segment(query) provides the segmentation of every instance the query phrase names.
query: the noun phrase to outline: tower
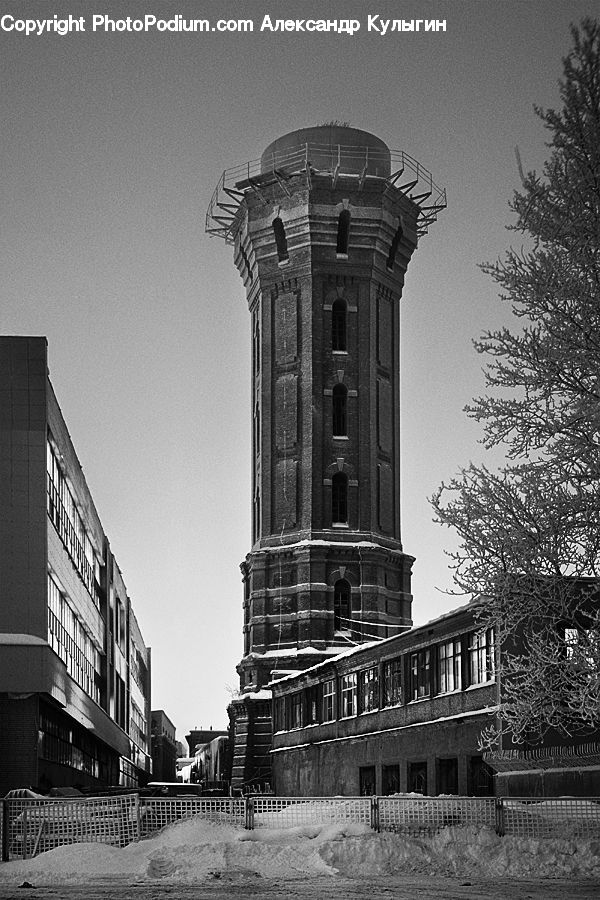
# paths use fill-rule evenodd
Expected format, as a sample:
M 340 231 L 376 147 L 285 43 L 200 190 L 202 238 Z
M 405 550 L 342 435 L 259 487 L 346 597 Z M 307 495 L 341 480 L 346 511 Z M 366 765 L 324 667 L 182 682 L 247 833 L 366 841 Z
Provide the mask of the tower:
M 402 550 L 400 521 L 400 302 L 406 269 L 418 240 L 445 205 L 445 193 L 435 185 L 429 173 L 407 154 L 391 152 L 378 137 L 352 127 L 329 125 L 297 130 L 270 143 L 259 161 L 224 172 L 207 213 L 207 230 L 233 244 L 236 264 L 244 283 L 251 317 L 252 349 L 252 485 L 253 523 L 252 548 L 241 567 L 244 586 L 244 654 L 238 668 L 242 698 L 265 688 L 272 678 L 314 664 L 357 643 L 392 635 L 411 625 L 411 557 Z M 251 728 L 247 726 L 245 754 L 248 758 Z

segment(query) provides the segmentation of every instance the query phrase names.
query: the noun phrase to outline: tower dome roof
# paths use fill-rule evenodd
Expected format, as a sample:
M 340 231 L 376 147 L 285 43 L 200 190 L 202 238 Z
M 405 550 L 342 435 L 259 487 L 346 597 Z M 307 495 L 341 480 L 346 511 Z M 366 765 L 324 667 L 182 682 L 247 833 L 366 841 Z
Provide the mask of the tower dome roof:
M 291 172 L 305 168 L 307 160 L 316 171 L 332 172 L 338 167 L 341 174 L 359 175 L 363 174 L 387 179 L 391 173 L 391 157 L 389 148 L 381 139 L 370 133 L 356 128 L 333 124 L 298 129 L 280 137 L 268 145 L 261 157 L 261 170 L 263 174 L 281 168 Z

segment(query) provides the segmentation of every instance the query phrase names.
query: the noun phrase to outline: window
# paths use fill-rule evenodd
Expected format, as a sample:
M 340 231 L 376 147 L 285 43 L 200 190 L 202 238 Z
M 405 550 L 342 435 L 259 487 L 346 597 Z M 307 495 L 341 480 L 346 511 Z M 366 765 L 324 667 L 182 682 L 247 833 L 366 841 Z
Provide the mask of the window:
M 298 692 L 290 696 L 290 714 L 289 725 L 290 729 L 302 727 L 303 722 L 302 719 L 302 692 Z
M 278 217 L 273 220 L 272 225 L 276 244 L 278 259 L 280 264 L 287 262 L 289 260 L 289 256 L 287 246 L 287 240 L 283 223 L 281 219 Z
M 361 796 L 373 796 L 376 792 L 376 772 L 374 766 L 359 767 L 359 788 Z
M 597 627 L 564 627 L 564 640 L 567 658 L 570 662 L 572 667 L 577 673 L 585 674 L 592 679 L 597 673 L 597 661 L 600 649 L 600 633 Z
M 416 700 L 430 696 L 430 649 L 424 649 L 410 655 L 410 675 L 411 679 L 410 690 L 411 699 Z
M 341 299 L 337 299 L 333 304 L 332 309 L 332 350 L 337 351 L 347 351 L 347 306 L 345 301 Z
M 306 691 L 306 706 L 307 724 L 315 724 L 319 722 L 318 706 L 319 692 L 319 685 L 310 686 Z
M 255 324 L 253 339 L 253 354 L 254 374 L 255 378 L 260 372 L 260 355 L 261 351 L 260 330 L 260 324 L 258 319 Z
M 468 763 L 468 769 L 467 773 L 468 783 L 468 794 L 471 796 L 494 796 L 494 790 L 493 772 L 484 761 L 482 756 L 470 756 Z
M 79 575 L 97 607 L 99 607 L 99 599 L 95 580 L 96 564 L 92 543 L 79 513 L 75 499 L 71 492 L 65 475 L 61 469 L 49 436 L 47 443 L 47 512 L 64 545 Z
M 329 722 L 335 720 L 335 681 L 333 678 L 323 682 L 322 689 L 323 692 L 322 697 L 323 701 L 322 710 L 322 722 Z
M 377 667 L 373 667 L 359 672 L 359 690 L 360 694 L 359 701 L 361 712 L 367 712 L 379 709 L 379 680 Z
M 260 491 L 257 488 L 255 495 L 253 510 L 254 539 L 256 541 L 260 537 L 261 525 Z
M 338 384 L 333 388 L 332 397 L 332 409 L 333 431 L 334 436 L 347 436 L 347 390 L 344 385 Z
M 52 577 L 48 575 L 47 583 L 48 595 L 48 643 L 65 664 L 69 674 L 96 703 L 100 703 L 100 691 L 98 685 L 101 667 L 100 653 L 92 641 Z
M 338 471 L 332 478 L 332 522 L 339 524 L 347 523 L 348 519 L 348 505 L 347 501 L 348 485 L 348 478 L 346 474 Z
M 437 763 L 437 794 L 455 795 L 458 794 L 458 761 L 456 757 L 453 758 L 439 759 Z
M 350 630 L 351 608 L 351 589 L 349 583 L 345 579 L 341 579 L 335 582 L 334 591 L 334 631 L 346 630 Z
M 126 622 L 126 615 L 124 606 L 119 598 L 116 598 L 116 605 L 115 614 L 116 618 L 115 625 L 115 640 L 123 653 L 125 652 Z
M 397 793 L 400 791 L 400 773 L 398 764 L 382 765 L 382 795 L 389 795 Z
M 348 210 L 342 210 L 339 215 L 338 220 L 337 240 L 336 251 L 338 255 L 346 256 L 348 252 L 349 231 L 351 215 Z
M 261 431 L 260 408 L 258 402 L 255 404 L 254 425 L 254 455 L 257 456 L 260 454 L 261 442 Z
M 397 705 L 402 703 L 402 681 L 401 676 L 402 666 L 402 662 L 401 658 L 385 661 L 383 668 L 383 706 L 390 706 Z
M 492 628 L 469 634 L 469 681 L 470 685 L 481 684 L 493 679 L 495 674 L 494 655 L 494 633 Z
M 460 640 L 452 640 L 438 646 L 438 665 L 439 681 L 438 690 L 442 693 L 450 692 L 456 690 L 460 690 L 462 686 L 461 667 L 461 644 Z
M 127 704 L 126 703 L 126 686 L 124 680 L 117 674 L 115 674 L 115 705 L 114 714 L 115 720 L 119 726 L 125 730 L 127 730 L 128 726 Z
M 342 676 L 340 681 L 341 709 L 341 717 L 357 716 L 357 672 Z
M 408 764 L 407 792 L 411 793 L 420 793 L 425 795 L 427 792 L 427 761 L 420 761 L 418 762 L 412 762 Z
M 386 266 L 388 270 L 392 270 L 394 265 L 398 247 L 403 235 L 403 229 L 401 224 L 399 224 L 392 240 Z

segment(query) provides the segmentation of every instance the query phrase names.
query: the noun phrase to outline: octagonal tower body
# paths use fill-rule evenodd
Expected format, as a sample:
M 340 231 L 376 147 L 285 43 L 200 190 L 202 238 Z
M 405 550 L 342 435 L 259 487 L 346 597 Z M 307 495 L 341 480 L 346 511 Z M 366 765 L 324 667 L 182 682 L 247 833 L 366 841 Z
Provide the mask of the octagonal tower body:
M 358 642 L 392 635 L 411 625 L 411 557 L 403 552 L 400 522 L 400 300 L 409 259 L 432 216 L 422 206 L 434 187 L 415 197 L 425 171 L 403 154 L 398 162 L 381 139 L 361 130 L 340 126 L 321 126 L 294 131 L 272 142 L 263 153 L 259 167 L 248 165 L 220 184 L 221 198 L 212 204 L 208 219 L 234 244 L 235 260 L 245 286 L 252 323 L 252 483 L 253 525 L 252 548 L 242 565 L 244 587 L 244 655 L 238 667 L 242 691 L 257 691 L 278 674 L 307 667 Z

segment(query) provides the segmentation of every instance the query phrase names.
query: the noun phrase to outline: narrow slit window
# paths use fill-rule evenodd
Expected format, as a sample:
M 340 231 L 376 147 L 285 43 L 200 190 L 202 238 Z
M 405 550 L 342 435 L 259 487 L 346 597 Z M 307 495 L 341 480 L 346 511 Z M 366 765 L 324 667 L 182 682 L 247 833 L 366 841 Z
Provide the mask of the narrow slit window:
M 345 386 L 338 384 L 333 388 L 332 397 L 333 436 L 347 436 L 347 390 Z
M 346 351 L 347 347 L 347 306 L 344 300 L 338 299 L 333 303 L 332 310 L 332 349 L 335 351 Z
M 339 215 L 338 221 L 337 242 L 336 251 L 338 255 L 346 256 L 348 252 L 349 232 L 351 215 L 348 210 L 342 210 Z
M 392 270 L 393 269 L 398 248 L 403 235 L 403 229 L 401 224 L 399 224 L 392 240 L 387 261 L 387 270 Z
M 285 229 L 282 221 L 280 217 L 278 217 L 273 220 L 272 224 L 276 245 L 279 263 L 287 262 L 289 258 Z
M 351 606 L 350 602 L 351 596 L 351 590 L 350 585 L 346 579 L 339 579 L 334 586 L 334 631 L 346 630 L 350 630 L 350 618 Z
M 348 478 L 346 474 L 339 472 L 332 477 L 332 521 L 335 523 L 347 523 L 348 519 L 348 504 L 347 500 L 348 490 Z

